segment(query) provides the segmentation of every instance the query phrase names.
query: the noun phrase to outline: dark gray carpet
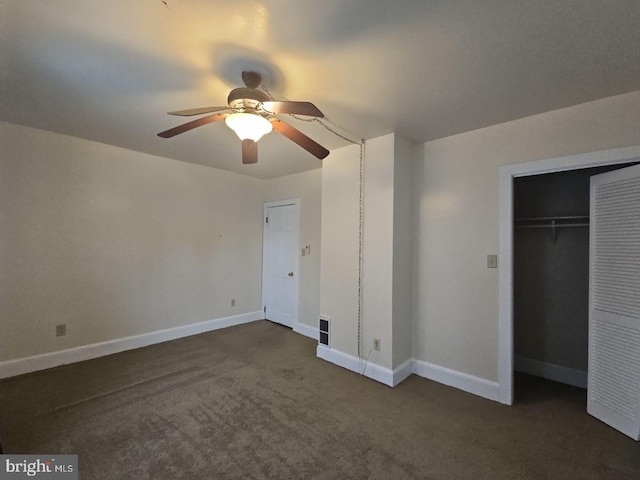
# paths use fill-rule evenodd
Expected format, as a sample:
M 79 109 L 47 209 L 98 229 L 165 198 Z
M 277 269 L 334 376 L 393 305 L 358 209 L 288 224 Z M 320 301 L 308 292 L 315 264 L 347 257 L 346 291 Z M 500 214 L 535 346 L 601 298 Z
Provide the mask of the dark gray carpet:
M 392 389 L 315 358 L 315 342 L 277 325 L 262 321 L 16 378 L 0 382 L 0 423 L 3 427 L 3 446 L 6 453 L 78 453 L 81 479 L 349 479 L 634 479 L 640 478 L 640 445 L 585 414 L 585 391 L 529 377 L 518 377 L 517 405 L 508 407 L 414 376 Z

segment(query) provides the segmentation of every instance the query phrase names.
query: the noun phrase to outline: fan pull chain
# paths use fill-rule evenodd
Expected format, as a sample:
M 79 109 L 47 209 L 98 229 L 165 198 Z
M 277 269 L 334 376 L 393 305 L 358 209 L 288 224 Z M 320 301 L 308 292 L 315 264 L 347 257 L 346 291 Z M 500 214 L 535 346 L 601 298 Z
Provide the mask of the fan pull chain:
M 316 117 L 309 119 L 293 114 L 288 114 L 297 120 L 310 123 L 317 122 L 334 135 L 350 143 L 360 145 L 359 160 L 359 231 L 358 254 L 358 287 L 357 300 L 358 304 L 357 315 L 357 351 L 359 362 L 359 366 L 362 365 L 362 317 L 363 263 L 364 231 L 364 178 L 365 156 L 365 149 L 366 143 L 365 138 L 357 141 L 342 134 L 327 124 L 327 122 L 334 126 L 342 130 L 346 130 L 336 124 L 326 117 L 324 121 Z M 276 100 L 265 85 L 261 81 L 260 86 L 273 102 Z M 366 360 L 363 369 L 359 373 L 364 376 L 366 368 Z
M 286 114 L 300 121 L 309 123 L 316 122 L 323 126 L 326 130 L 330 132 L 336 136 L 350 143 L 355 144 L 364 144 L 364 139 L 359 140 L 355 140 L 344 135 L 338 132 L 333 128 L 325 122 L 331 123 L 334 127 L 339 128 L 346 131 L 346 129 L 342 128 L 325 116 L 325 119 L 323 120 L 317 117 L 310 118 L 306 118 L 299 116 L 295 114 Z M 260 86 L 269 97 L 273 101 L 277 101 L 275 97 L 271 94 L 267 87 L 261 81 Z
M 362 282 L 364 234 L 364 176 L 365 140 L 363 139 L 360 143 L 359 185 L 359 231 L 358 274 L 358 294 L 357 331 L 358 342 L 357 347 L 359 363 L 363 362 L 361 356 L 362 340 Z M 364 375 L 366 368 L 366 362 L 361 374 Z

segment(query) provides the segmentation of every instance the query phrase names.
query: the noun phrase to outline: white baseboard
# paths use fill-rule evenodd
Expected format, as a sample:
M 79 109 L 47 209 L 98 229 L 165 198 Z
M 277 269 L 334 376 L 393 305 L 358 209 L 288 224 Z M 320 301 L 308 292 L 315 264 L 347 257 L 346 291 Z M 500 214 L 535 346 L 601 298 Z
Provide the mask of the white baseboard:
M 296 322 L 293 327 L 293 331 L 313 339 L 317 341 L 318 339 L 318 328 L 310 326 L 304 323 Z
M 495 401 L 499 401 L 499 384 L 495 382 L 468 374 L 453 370 L 423 361 L 414 359 L 412 362 L 412 373 L 464 391 Z
M 514 359 L 514 370 L 520 372 L 542 377 L 554 381 L 585 389 L 587 388 L 588 378 L 587 373 L 588 372 L 541 361 L 524 357 L 516 356 Z
M 398 367 L 393 370 L 393 387 L 399 384 L 407 378 L 414 372 L 412 367 L 413 363 L 413 359 L 408 359 Z
M 158 331 L 33 356 L 0 362 L 0 379 L 19 375 L 95 358 L 220 329 L 264 319 L 263 311 L 256 311 Z M 498 402 L 499 390 L 497 383 L 415 359 L 409 359 L 394 370 L 369 362 L 360 361 L 357 357 L 318 344 L 317 357 L 392 387 L 396 386 L 412 374 L 418 375 Z M 317 340 L 317 329 L 302 323 L 296 323 L 293 331 Z M 562 367 L 557 367 L 566 370 L 572 370 Z
M 368 362 L 365 369 L 364 362 L 356 357 L 337 350 L 318 345 L 317 350 L 317 356 L 322 359 L 382 383 L 389 386 L 394 387 L 413 374 L 486 398 L 495 401 L 499 401 L 499 384 L 476 376 L 456 371 L 420 360 L 412 359 L 407 360 L 393 371 L 379 365 Z
M 369 362 L 365 364 L 364 360 L 360 360 L 356 357 L 337 350 L 318 345 L 317 348 L 317 356 L 322 359 L 357 373 L 360 374 L 389 386 L 393 386 L 393 374 L 391 370 Z
M 374 363 L 361 360 L 357 357 L 334 349 L 328 348 L 322 345 L 317 345 L 317 357 L 339 366 L 377 381 L 391 387 L 394 387 L 411 375 L 411 359 L 405 362 L 394 370 L 392 370 Z
M 104 356 L 198 334 L 264 319 L 264 314 L 261 310 L 207 321 L 194 324 L 186 325 L 128 337 L 32 356 L 9 360 L 0 362 L 0 379 L 15 376 Z

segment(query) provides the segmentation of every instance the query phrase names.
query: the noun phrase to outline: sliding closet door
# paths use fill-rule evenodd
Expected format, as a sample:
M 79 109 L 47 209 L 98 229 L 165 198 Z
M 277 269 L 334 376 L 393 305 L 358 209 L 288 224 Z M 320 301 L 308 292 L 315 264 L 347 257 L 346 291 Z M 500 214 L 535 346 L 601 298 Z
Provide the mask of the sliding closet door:
M 640 165 L 593 176 L 591 184 L 590 277 L 589 322 L 588 409 L 590 414 L 636 440 L 640 440 Z

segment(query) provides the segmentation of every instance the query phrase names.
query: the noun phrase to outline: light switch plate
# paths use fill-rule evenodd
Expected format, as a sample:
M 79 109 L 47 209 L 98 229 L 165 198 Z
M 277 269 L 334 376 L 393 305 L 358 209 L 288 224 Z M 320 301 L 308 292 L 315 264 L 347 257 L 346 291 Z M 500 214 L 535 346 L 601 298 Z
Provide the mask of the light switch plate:
M 489 254 L 491 255 L 487 255 L 487 268 L 497 268 L 498 264 L 498 259 L 497 255 L 495 255 Z

